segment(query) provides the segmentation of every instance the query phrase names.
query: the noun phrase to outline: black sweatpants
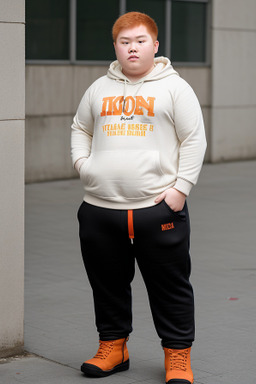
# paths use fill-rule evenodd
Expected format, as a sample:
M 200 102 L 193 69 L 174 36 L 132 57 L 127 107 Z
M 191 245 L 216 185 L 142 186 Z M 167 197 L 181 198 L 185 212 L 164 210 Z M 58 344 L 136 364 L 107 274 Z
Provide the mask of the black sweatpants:
M 138 209 L 132 211 L 102 208 L 83 202 L 78 211 L 80 241 L 83 259 L 86 270 L 93 292 L 96 322 L 97 329 L 101 340 L 109 340 L 127 337 L 132 331 L 131 284 L 135 271 L 135 259 L 136 259 L 146 286 L 155 327 L 164 347 L 179 348 L 185 348 L 190 347 L 194 339 L 194 299 L 192 287 L 189 280 L 191 268 L 189 249 L 190 225 L 187 203 L 181 212 L 173 212 L 164 200 L 159 204 L 148 208 Z

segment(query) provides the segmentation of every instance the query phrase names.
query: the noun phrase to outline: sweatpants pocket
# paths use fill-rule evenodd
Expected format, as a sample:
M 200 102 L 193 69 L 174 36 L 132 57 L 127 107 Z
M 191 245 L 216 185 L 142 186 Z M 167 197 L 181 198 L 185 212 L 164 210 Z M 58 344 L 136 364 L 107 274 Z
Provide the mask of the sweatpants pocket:
M 163 204 L 166 208 L 171 214 L 172 216 L 181 221 L 186 221 L 186 201 L 183 208 L 181 211 L 176 211 L 178 212 L 173 211 L 169 205 L 167 204 L 165 200 L 163 200 Z

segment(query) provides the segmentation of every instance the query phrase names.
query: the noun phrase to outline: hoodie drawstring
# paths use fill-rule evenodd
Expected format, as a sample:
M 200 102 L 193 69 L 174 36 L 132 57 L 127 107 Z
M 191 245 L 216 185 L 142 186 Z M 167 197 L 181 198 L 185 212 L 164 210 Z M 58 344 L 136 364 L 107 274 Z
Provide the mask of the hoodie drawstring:
M 123 104 L 122 113 L 124 113 L 125 109 L 126 97 L 127 85 L 127 81 L 125 78 L 124 83 L 124 95 Z
M 126 100 L 127 92 L 127 81 L 125 78 L 124 83 L 124 95 L 123 104 L 122 113 L 124 113 L 125 109 Z M 139 91 L 143 85 L 144 83 L 144 79 L 140 84 L 136 91 L 133 95 L 134 99 L 136 97 Z

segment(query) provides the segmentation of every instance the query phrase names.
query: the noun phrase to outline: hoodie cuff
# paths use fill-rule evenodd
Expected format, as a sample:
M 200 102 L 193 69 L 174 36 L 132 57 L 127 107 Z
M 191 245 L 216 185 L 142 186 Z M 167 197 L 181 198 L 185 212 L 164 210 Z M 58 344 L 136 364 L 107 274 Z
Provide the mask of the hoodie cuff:
M 81 157 L 79 158 L 73 162 L 73 166 L 79 173 L 80 168 L 85 160 L 88 158 L 85 157 Z
M 188 181 L 184 179 L 178 178 L 174 186 L 172 187 L 178 190 L 187 196 L 188 196 L 193 186 L 193 184 Z

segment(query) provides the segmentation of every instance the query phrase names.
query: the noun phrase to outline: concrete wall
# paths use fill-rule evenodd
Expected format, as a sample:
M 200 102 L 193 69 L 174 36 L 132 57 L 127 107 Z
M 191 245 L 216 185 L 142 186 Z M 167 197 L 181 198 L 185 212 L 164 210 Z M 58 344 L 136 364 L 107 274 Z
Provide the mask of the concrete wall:
M 66 65 L 60 66 L 52 65 L 26 65 L 26 181 L 29 182 L 75 177 L 76 174 L 71 165 L 70 150 L 70 127 L 72 120 L 82 96 L 84 92 L 93 81 L 107 72 L 107 67 L 103 66 L 76 66 Z M 202 106 L 205 119 L 207 133 L 209 137 L 210 112 L 210 68 L 177 68 L 181 76 L 185 78 L 193 87 L 199 99 Z
M 25 17 L 24 13 L 25 5 L 24 0 L 0 0 L 0 50 L 1 54 L 0 61 L 0 75 L 1 79 L 0 100 L 0 174 L 1 186 L 0 215 L 1 219 L 0 226 L 0 357 L 11 355 L 22 352 L 23 348 L 24 288 L 24 130 L 25 108 L 25 68 L 24 47 Z
M 106 73 L 106 67 L 90 67 L 66 65 L 61 66 L 57 65 L 26 65 L 26 181 L 30 182 L 74 177 L 76 174 L 71 165 L 70 148 L 70 127 L 75 113 L 81 98 L 86 88 L 96 79 Z
M 202 110 L 204 119 L 206 135 L 208 145 L 207 150 L 205 156 L 205 161 L 208 162 L 210 161 L 211 135 L 211 67 L 186 67 L 180 68 L 176 67 L 177 70 L 182 78 L 183 78 L 191 85 L 195 92 L 199 100 Z
M 256 158 L 256 64 L 256 0 L 213 0 L 213 7 L 212 30 L 212 112 L 211 135 L 211 161 L 215 162 L 220 161 Z
M 205 161 L 214 162 L 256 158 L 256 132 L 255 128 L 256 114 L 256 49 L 256 0 L 212 0 L 212 8 L 210 16 L 211 31 L 209 45 L 211 53 L 211 67 L 176 67 L 181 76 L 190 83 L 198 96 L 204 115 L 208 145 Z M 70 163 L 70 126 L 77 107 L 84 90 L 96 79 L 106 73 L 107 67 L 101 66 L 60 66 L 26 65 L 26 93 L 27 97 L 26 108 L 26 181 L 30 182 L 64 178 L 77 176 Z

